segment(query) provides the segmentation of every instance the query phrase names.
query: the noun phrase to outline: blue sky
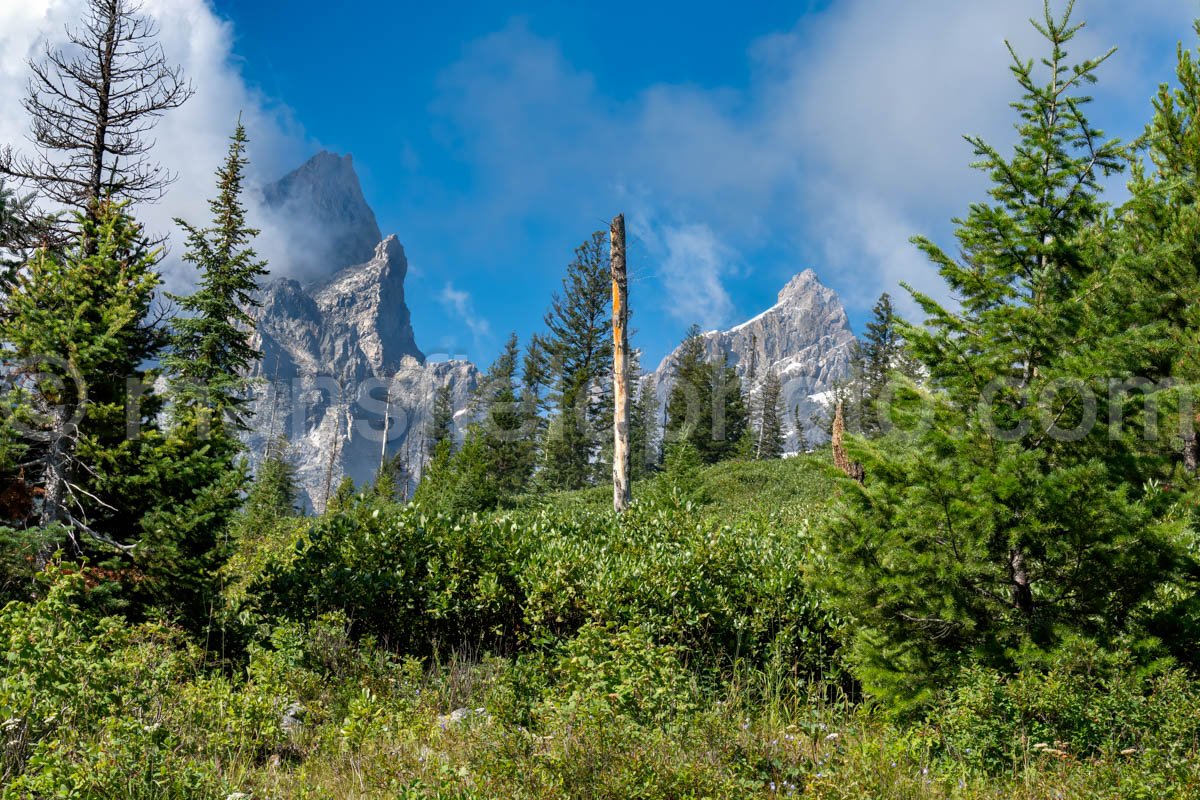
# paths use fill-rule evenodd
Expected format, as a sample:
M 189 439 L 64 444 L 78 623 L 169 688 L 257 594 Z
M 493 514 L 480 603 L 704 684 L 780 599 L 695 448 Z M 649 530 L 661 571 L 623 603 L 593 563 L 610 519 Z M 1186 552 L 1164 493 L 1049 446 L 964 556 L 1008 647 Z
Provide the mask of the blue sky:
M 810 266 L 842 295 L 857 329 L 880 291 L 899 291 L 900 279 L 940 294 L 938 279 L 906 240 L 919 232 L 951 244 L 949 219 L 983 194 L 963 132 L 1010 142 L 1012 94 L 1004 38 L 1032 57 L 1041 53 L 1026 19 L 1041 10 L 1040 0 L 841 0 L 783 3 L 456 3 L 447 6 L 366 0 L 339 8 L 313 0 L 146 0 L 164 28 L 164 46 L 196 80 L 198 96 L 159 129 L 160 155 L 181 179 L 150 223 L 200 211 L 232 117 L 242 110 L 250 126 L 257 180 L 272 180 L 320 148 L 352 153 L 382 230 L 398 234 L 410 258 L 408 296 L 418 342 L 427 353 L 460 353 L 488 363 L 511 329 L 525 339 L 535 330 L 575 245 L 621 210 L 628 218 L 636 340 L 651 367 L 676 343 L 689 322 L 725 327 L 763 310 L 790 276 Z M 1073 52 L 1088 57 L 1115 45 L 1121 49 L 1103 69 L 1091 117 L 1115 136 L 1137 135 L 1148 116 L 1154 87 L 1171 78 L 1176 42 L 1196 46 L 1190 20 L 1200 12 L 1194 0 L 1078 0 L 1076 16 L 1089 21 Z M 23 30 L 52 34 L 80 0 L 33 0 L 0 8 L 0 102 L 20 88 Z M 277 253 L 277 231 L 264 235 L 263 251 Z M 0 119 L 0 141 L 12 131 Z

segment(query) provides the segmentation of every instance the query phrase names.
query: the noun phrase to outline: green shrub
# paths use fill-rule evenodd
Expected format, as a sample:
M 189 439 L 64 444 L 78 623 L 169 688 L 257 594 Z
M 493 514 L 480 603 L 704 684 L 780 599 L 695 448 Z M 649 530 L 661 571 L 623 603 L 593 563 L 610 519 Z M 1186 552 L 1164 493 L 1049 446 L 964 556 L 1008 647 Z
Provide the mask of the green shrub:
M 931 714 L 927 722 L 938 731 L 948 757 L 971 768 L 992 772 L 1016 769 L 1036 760 L 1110 757 L 1170 749 L 1200 736 L 1200 693 L 1183 671 L 1162 664 L 1142 669 L 1126 649 L 1105 650 L 1089 642 L 1075 640 L 1012 676 L 979 666 L 967 667 L 943 704 Z
M 97 618 L 89 611 L 84 578 L 52 566 L 46 577 L 48 587 L 45 597 L 37 602 L 10 603 L 0 613 L 0 712 L 5 738 L 0 764 L 4 797 L 126 797 L 131 798 L 212 797 L 218 784 L 210 768 L 180 749 L 181 738 L 169 723 L 172 709 L 163 701 L 201 666 L 201 652 L 177 630 L 153 624 L 131 626 L 118 617 Z
M 588 623 L 644 626 L 658 641 L 686 648 L 694 668 L 723 668 L 741 659 L 756 663 L 782 655 L 812 675 L 834 668 L 838 622 L 806 581 L 810 544 L 806 519 L 784 523 L 777 510 L 744 509 L 737 523 L 719 521 L 673 495 L 664 501 L 639 501 L 624 515 L 582 507 L 527 508 L 485 515 L 430 514 L 419 504 L 403 506 L 364 494 L 341 511 L 313 520 L 307 530 L 273 553 L 229 562 L 256 564 L 254 577 L 235 582 L 237 596 L 231 598 L 247 619 L 308 621 L 334 611 L 348 616 L 356 636 L 367 634 L 395 652 L 423 657 L 465 648 L 510 652 L 516 648 L 553 647 Z M 780 463 L 776 471 L 792 470 L 791 465 Z
M 646 630 L 635 626 L 616 627 L 591 624 L 580 630 L 576 637 L 564 644 L 552 668 L 553 686 L 539 712 L 548 717 L 572 719 L 580 715 L 601 718 L 622 717 L 641 724 L 662 723 L 693 710 L 697 705 L 698 692 L 690 675 L 681 662 L 678 648 L 656 643 Z

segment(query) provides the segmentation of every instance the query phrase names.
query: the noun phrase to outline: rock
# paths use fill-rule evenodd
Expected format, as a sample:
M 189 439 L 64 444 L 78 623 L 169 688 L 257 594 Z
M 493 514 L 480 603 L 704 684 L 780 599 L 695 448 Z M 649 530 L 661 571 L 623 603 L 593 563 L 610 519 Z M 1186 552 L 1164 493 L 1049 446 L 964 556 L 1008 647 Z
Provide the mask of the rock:
M 454 710 L 448 714 L 439 716 L 437 720 L 439 727 L 444 730 L 459 724 L 472 718 L 481 719 L 487 719 L 488 715 L 485 708 L 481 708 L 471 709 L 463 707 Z
M 300 167 L 278 181 L 262 188 L 263 203 L 272 227 L 288 231 L 292 241 L 287 253 L 287 274 L 304 278 L 325 274 L 369 260 L 375 247 L 383 237 L 373 212 L 365 199 L 350 155 L 340 156 L 323 150 Z
M 269 282 L 261 292 L 261 307 L 253 311 L 257 329 L 252 343 L 264 354 L 250 374 L 257 382 L 251 430 L 245 438 L 253 464 L 261 460 L 271 439 L 285 435 L 306 506 L 320 509 L 330 491 L 348 474 L 359 486 L 373 479 L 383 455 L 400 455 L 417 478 L 423 465 L 424 437 L 437 388 L 450 385 L 456 411 L 466 408 L 479 376 L 475 366 L 463 360 L 427 363 L 415 340 L 403 289 L 407 266 L 403 247 L 393 235 L 378 244 L 370 261 L 338 271 L 330 277 L 305 287 L 292 278 Z
M 306 710 L 302 704 L 297 701 L 293 701 L 285 707 L 282 713 L 280 722 L 282 730 L 290 736 L 298 732 L 303 726 L 303 717 L 305 716 Z
M 709 359 L 725 355 L 745 384 L 752 364 L 759 381 L 768 369 L 774 369 L 781 379 L 789 450 L 795 451 L 799 439 L 793 427 L 793 410 L 799 407 L 799 415 L 808 443 L 823 441 L 828 436 L 810 422 L 810 415 L 824 410 L 828 393 L 837 382 L 848 375 L 855 339 L 845 311 L 836 293 L 820 283 L 814 271 L 809 269 L 798 274 L 780 291 L 775 305 L 751 319 L 725 331 L 711 331 L 703 334 Z M 660 420 L 670 394 L 678 348 L 663 360 L 653 374 Z M 753 394 L 756 384 L 743 386 Z

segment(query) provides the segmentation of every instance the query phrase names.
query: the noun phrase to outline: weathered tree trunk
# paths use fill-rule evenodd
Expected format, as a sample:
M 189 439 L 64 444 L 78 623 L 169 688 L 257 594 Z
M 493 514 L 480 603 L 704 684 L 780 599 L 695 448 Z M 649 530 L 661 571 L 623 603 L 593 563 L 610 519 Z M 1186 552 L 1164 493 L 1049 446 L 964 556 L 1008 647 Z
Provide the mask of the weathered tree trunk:
M 341 404 L 345 389 L 344 382 L 339 378 L 338 386 L 339 390 L 336 405 L 332 406 L 335 411 L 335 428 L 325 475 L 323 498 L 322 513 L 328 509 L 328 504 L 332 495 L 333 487 L 333 474 L 340 449 L 341 433 L 341 415 L 343 410 Z M 313 499 L 315 508 L 315 497 Z
M 843 402 L 839 400 L 835 408 L 835 415 L 832 428 L 831 442 L 835 466 L 847 475 L 860 483 L 864 481 L 865 473 L 862 464 L 850 460 L 844 445 L 844 434 L 845 430 Z
M 1184 431 L 1182 452 L 1184 469 L 1190 474 L 1194 475 L 1200 467 L 1200 439 L 1195 430 L 1197 422 L 1200 422 L 1200 415 L 1194 415 Z M 1189 408 L 1188 414 L 1192 413 Z
M 387 464 L 387 449 L 390 432 L 390 418 L 392 406 L 392 397 L 391 390 L 393 377 L 388 379 L 387 388 L 387 395 L 384 419 L 384 423 L 379 465 L 379 471 L 381 474 Z
M 1027 617 L 1032 617 L 1034 610 L 1034 602 L 1023 550 L 1018 547 L 1010 551 L 1010 565 L 1012 581 L 1012 594 L 1014 606 Z
M 625 225 L 623 215 L 619 214 L 613 219 L 610 229 L 610 262 L 612 281 L 614 348 L 613 368 L 614 382 L 614 434 L 613 469 L 614 509 L 619 513 L 627 508 L 631 499 L 629 433 L 629 395 L 630 363 L 627 325 L 628 319 L 628 290 L 625 248 Z
M 50 438 L 43 465 L 39 523 L 42 528 L 65 521 L 65 508 L 71 455 L 67 429 L 69 417 L 66 406 L 57 406 L 51 413 L 51 423 Z M 56 548 L 51 544 L 43 544 L 35 555 L 35 567 L 40 571 L 50 563 Z
M 70 455 L 66 429 L 69 415 L 65 406 L 58 406 L 51 413 L 51 426 L 49 446 L 46 453 L 44 465 L 42 506 L 40 512 L 40 523 L 43 527 L 62 521 L 68 480 L 68 468 Z

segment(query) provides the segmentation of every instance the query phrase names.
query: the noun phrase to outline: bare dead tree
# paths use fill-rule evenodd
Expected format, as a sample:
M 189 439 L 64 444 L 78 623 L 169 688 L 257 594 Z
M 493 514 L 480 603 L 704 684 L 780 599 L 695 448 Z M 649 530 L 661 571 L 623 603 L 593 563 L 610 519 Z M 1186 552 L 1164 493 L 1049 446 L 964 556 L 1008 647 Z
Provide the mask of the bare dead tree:
M 612 285 L 614 347 L 613 366 L 614 413 L 613 420 L 614 439 L 613 464 L 614 509 L 618 512 L 624 511 L 631 501 L 629 433 L 630 375 L 630 356 L 628 338 L 628 292 L 625 225 L 623 214 L 618 214 L 612 221 L 610 229 L 610 266 Z
M 142 202 L 158 200 L 176 177 L 148 156 L 155 142 L 148 136 L 160 116 L 182 105 L 195 91 L 178 66 L 170 64 L 157 40 L 158 26 L 142 13 L 139 0 L 90 0 L 81 27 L 66 29 L 70 45 L 64 49 L 47 48 L 41 61 L 28 61 L 32 73 L 23 105 L 31 119 L 30 137 L 35 153 L 22 155 L 8 146 L 0 150 L 0 173 L 34 187 L 44 197 L 88 214 L 97 200 L 106 197 Z

